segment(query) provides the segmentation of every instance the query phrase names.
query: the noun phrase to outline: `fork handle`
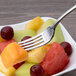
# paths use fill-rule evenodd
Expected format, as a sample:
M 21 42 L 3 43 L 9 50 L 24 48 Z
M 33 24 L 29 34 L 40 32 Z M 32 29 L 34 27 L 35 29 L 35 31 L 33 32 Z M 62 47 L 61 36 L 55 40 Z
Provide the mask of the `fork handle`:
M 53 28 L 55 29 L 57 25 L 58 25 L 60 21 L 64 19 L 64 17 L 65 17 L 74 10 L 76 9 L 76 5 L 73 6 L 73 7 L 68 10 L 58 18 L 56 22 L 54 23 Z

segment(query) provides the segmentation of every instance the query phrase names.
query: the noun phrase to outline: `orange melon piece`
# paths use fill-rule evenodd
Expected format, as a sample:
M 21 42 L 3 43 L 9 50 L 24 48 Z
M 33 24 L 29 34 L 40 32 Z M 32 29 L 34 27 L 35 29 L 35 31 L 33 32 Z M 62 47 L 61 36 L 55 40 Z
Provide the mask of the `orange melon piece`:
M 14 42 L 9 44 L 5 47 L 5 48 L 1 54 L 1 57 L 2 61 L 6 68 L 12 67 L 14 65 L 21 62 L 26 60 L 28 56 L 26 49 L 25 51 L 21 46 L 20 47 L 18 43 Z
M 32 21 L 28 22 L 25 27 L 26 27 L 26 29 L 34 30 L 37 31 L 41 26 L 44 22 L 40 17 L 35 17 L 37 18 L 32 19 Z

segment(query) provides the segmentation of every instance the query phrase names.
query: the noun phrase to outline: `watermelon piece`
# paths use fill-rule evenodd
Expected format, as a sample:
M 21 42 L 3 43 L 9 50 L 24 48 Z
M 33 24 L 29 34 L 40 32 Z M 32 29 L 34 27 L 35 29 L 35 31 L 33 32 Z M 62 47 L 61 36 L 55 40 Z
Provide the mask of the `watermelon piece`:
M 60 45 L 56 42 L 54 42 L 46 55 L 42 63 L 41 64 L 41 65 L 43 68 L 46 74 L 51 75 L 55 74 L 63 70 L 68 63 L 69 62 L 69 58 L 65 52 L 62 46 Z
M 14 42 L 16 41 L 12 39 L 12 40 L 5 41 L 0 43 L 0 54 L 1 54 L 5 47 L 10 43 Z

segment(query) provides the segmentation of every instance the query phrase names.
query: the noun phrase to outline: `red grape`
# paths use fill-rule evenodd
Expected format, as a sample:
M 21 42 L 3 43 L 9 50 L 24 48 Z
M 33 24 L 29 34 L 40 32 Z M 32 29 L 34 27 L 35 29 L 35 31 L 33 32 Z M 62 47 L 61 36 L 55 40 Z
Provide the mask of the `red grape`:
M 11 40 L 13 38 L 14 34 L 13 28 L 9 26 L 5 26 L 7 27 L 3 27 L 1 30 L 1 35 L 3 39 L 7 40 Z
M 42 67 L 39 65 L 33 65 L 30 70 L 30 72 L 31 76 L 44 76 L 44 72 Z
M 18 63 L 15 65 L 14 66 L 15 69 L 18 69 L 21 65 L 25 63 L 25 61 L 24 61 L 20 63 Z
M 62 42 L 60 45 L 63 47 L 68 56 L 70 56 L 72 52 L 72 48 L 70 44 L 71 43 L 66 42 Z
M 28 39 L 32 37 L 30 36 L 25 36 L 21 41 L 27 40 Z

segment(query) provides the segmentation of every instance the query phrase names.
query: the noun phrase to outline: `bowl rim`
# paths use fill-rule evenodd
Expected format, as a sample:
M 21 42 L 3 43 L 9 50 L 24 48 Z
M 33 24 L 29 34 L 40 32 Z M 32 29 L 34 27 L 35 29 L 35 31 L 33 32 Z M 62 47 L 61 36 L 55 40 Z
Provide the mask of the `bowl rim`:
M 28 20 L 24 22 L 14 24 L 2 25 L 1 24 L 0 29 L 5 26 L 10 26 L 15 28 L 15 26 L 20 25 L 21 27 L 22 24 L 26 24 L 28 22 L 32 20 L 33 19 L 29 20 Z M 62 71 L 56 74 L 52 75 L 53 76 L 59 76 L 63 74 L 71 71 L 75 69 L 76 69 L 75 67 L 72 68 L 66 71 Z M 65 28 L 61 22 L 58 24 L 60 24 L 62 31 L 63 32 L 63 28 L 70 37 L 75 44 L 76 46 L 76 43 L 74 39 L 73 39 L 69 33 Z M 56 21 L 56 19 L 51 17 L 40 17 L 44 20 L 45 18 L 46 20 L 51 19 Z M 0 76 L 5 76 L 1 71 L 0 74 L 2 73 L 3 75 Z M 64 35 L 65 34 L 63 34 L 63 35 Z

